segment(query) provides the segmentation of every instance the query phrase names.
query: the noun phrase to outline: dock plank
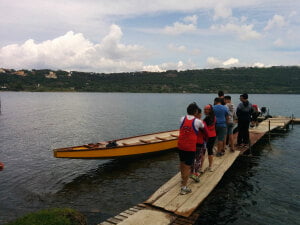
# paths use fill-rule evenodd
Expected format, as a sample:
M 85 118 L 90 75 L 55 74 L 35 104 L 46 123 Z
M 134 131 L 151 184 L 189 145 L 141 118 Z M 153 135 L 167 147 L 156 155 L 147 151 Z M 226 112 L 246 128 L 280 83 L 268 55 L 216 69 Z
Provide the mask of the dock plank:
M 120 225 L 137 225 L 135 224 L 144 225 L 154 225 L 152 224 L 159 225 L 167 225 L 172 223 L 172 222 L 177 218 L 167 213 L 158 210 L 150 209 L 143 209 L 139 211 L 135 213 L 135 214 L 119 223 L 117 224 Z
M 225 155 L 221 165 L 213 172 L 212 173 L 208 173 L 205 178 L 205 182 L 199 183 L 200 184 L 194 183 L 192 187 L 194 191 L 190 197 L 189 200 L 184 202 L 175 212 L 178 216 L 179 215 L 187 217 L 191 215 L 192 213 L 202 202 L 209 194 L 212 191 L 222 178 L 224 174 L 233 163 L 238 156 L 239 156 L 239 152 L 237 151 L 233 153 L 228 153 Z
M 179 194 L 180 186 L 177 190 L 176 195 L 177 196 L 173 197 L 172 201 L 163 207 L 166 210 L 174 212 L 179 215 L 181 215 L 180 213 L 176 213 L 180 207 L 195 198 L 196 190 L 200 190 L 203 186 L 207 186 L 208 177 L 215 177 L 215 174 L 217 170 L 218 172 L 220 166 L 223 165 L 226 158 L 230 153 L 228 151 L 225 156 L 221 157 L 215 157 L 213 167 L 215 172 L 211 172 L 207 171 L 200 177 L 200 183 L 196 183 L 190 179 L 189 185 L 188 186 L 192 189 L 192 193 L 187 195 L 181 195 Z M 235 154 L 239 155 L 239 151 Z M 209 188 L 209 192 L 211 191 Z
M 108 224 L 116 223 L 119 225 L 133 225 L 137 224 L 148 225 L 156 224 L 160 225 L 175 224 L 193 224 L 197 219 L 190 220 L 193 216 L 198 218 L 199 214 L 195 215 L 196 209 L 211 192 L 222 178 L 224 174 L 231 166 L 239 155 L 244 153 L 249 148 L 246 147 L 242 148 L 238 148 L 237 151 L 233 152 L 226 151 L 225 155 L 221 157 L 214 157 L 213 172 L 205 171 L 203 175 L 200 178 L 200 183 L 196 183 L 190 178 L 187 185 L 192 189 L 192 193 L 185 195 L 180 195 L 181 177 L 180 171 L 164 184 L 141 205 L 133 207 L 119 214 L 119 216 L 107 220 Z M 280 117 L 281 118 L 271 118 L 260 123 L 258 127 L 250 128 L 250 133 L 251 147 L 259 140 L 269 131 L 279 128 L 284 127 L 290 123 L 292 119 Z M 208 162 L 207 155 L 205 155 L 205 161 L 202 168 L 204 169 L 208 167 Z M 237 134 L 235 134 L 234 136 L 235 142 Z M 214 151 L 216 151 L 216 147 L 214 147 Z
M 155 206 L 182 216 L 189 216 L 201 203 L 208 195 L 218 183 L 221 179 L 224 174 L 239 155 L 241 153 L 238 151 L 232 153 L 227 152 L 224 156 L 220 158 L 214 157 L 214 173 L 205 173 L 200 177 L 201 183 L 195 183 L 190 179 L 187 185 L 196 191 L 190 194 L 181 196 L 179 193 L 181 180 L 180 173 L 176 174 L 171 180 L 159 188 L 146 202 L 151 204 Z M 265 133 L 269 131 L 269 120 L 262 122 L 258 127 L 256 127 L 250 130 L 251 145 L 254 145 Z M 271 121 L 270 130 L 276 129 L 277 127 L 287 123 L 290 121 L 284 118 Z M 209 161 L 206 158 L 204 167 L 205 168 Z M 242 154 L 245 150 L 247 149 L 243 149 Z
M 163 195 L 170 191 L 174 186 L 178 185 L 179 182 L 180 184 L 181 175 L 182 174 L 178 173 L 174 176 L 167 182 L 163 185 L 153 194 L 144 202 L 147 203 L 152 203 L 154 202 Z

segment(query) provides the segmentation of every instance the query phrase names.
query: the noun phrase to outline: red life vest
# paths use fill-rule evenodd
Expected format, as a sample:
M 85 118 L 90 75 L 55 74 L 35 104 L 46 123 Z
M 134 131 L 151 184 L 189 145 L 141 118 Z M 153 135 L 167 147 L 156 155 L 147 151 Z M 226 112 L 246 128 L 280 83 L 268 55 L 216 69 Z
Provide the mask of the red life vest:
M 204 131 L 203 130 L 199 130 L 197 137 L 197 144 L 204 144 Z
M 215 125 L 216 123 L 216 118 L 215 116 L 214 121 L 210 126 L 207 126 L 207 129 L 208 133 L 207 134 L 208 138 L 213 137 L 217 136 L 216 135 Z
M 198 131 L 196 129 L 194 124 L 196 118 L 189 120 L 185 117 L 180 127 L 179 135 L 178 140 L 178 147 L 180 150 L 187 151 L 196 151 L 196 147 Z

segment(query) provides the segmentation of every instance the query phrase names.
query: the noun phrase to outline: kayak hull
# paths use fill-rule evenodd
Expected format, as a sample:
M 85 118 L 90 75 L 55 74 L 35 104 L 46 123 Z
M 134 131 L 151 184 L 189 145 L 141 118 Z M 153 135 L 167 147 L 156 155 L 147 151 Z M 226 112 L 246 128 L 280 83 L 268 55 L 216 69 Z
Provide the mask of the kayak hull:
M 170 149 L 177 148 L 178 136 L 178 130 L 170 131 L 151 134 L 122 139 L 116 140 L 117 146 L 115 147 L 102 147 L 96 144 L 85 145 L 58 149 L 53 149 L 54 157 L 59 158 L 115 158 L 120 157 L 140 155 L 144 154 L 155 153 L 168 150 Z M 108 143 L 107 141 L 103 144 Z

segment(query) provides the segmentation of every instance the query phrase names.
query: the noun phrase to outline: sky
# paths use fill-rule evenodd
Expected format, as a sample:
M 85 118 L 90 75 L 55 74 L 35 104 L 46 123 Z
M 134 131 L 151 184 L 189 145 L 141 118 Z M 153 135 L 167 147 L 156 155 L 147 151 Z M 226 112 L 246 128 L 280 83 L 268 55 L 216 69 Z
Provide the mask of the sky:
M 224 67 L 225 68 L 250 66 L 259 67 L 300 65 L 300 0 L 163 0 L 87 0 L 83 1 L 75 0 L 0 0 L 0 68 L 25 69 L 44 69 L 108 73 L 121 72 L 148 71 L 160 72 L 167 70 L 185 70 Z

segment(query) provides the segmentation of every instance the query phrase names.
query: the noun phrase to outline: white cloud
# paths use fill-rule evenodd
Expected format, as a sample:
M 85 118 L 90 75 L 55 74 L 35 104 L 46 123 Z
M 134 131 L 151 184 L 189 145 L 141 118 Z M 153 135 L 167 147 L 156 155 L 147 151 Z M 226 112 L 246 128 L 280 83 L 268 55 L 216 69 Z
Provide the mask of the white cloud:
M 217 58 L 213 57 L 208 57 L 206 63 L 207 61 L 207 65 L 209 68 L 222 67 L 228 67 L 235 66 L 239 65 L 239 60 L 236 58 L 230 58 L 224 61 L 221 60 Z
M 284 17 L 280 15 L 274 15 L 272 19 L 269 20 L 265 28 L 264 29 L 265 31 L 273 29 L 278 27 L 279 28 L 280 28 L 286 25 L 286 22 Z
M 214 9 L 214 14 L 213 19 L 216 20 L 220 18 L 221 19 L 227 18 L 232 16 L 232 12 L 231 8 L 227 7 L 225 7 L 225 6 L 221 4 L 217 4 Z
M 254 30 L 253 29 L 254 25 L 253 24 L 247 25 L 240 25 L 232 23 L 228 23 L 225 25 L 215 25 L 211 26 L 212 31 L 213 30 L 220 31 L 226 33 L 231 33 L 238 36 L 238 38 L 242 40 L 257 39 L 261 38 L 262 36 L 260 33 Z
M 163 72 L 169 70 L 185 71 L 186 70 L 197 69 L 197 65 L 191 60 L 189 60 L 186 62 L 181 61 L 175 62 L 169 62 L 163 63 L 159 65 L 148 65 L 143 67 L 143 71 L 156 72 Z
M 253 64 L 252 67 L 256 67 L 261 68 L 266 66 L 262 63 L 258 62 L 257 62 Z
M 291 13 L 290 11 L 289 17 L 292 18 L 290 17 L 294 17 L 298 14 L 294 9 Z
M 142 70 L 143 66 L 143 62 L 141 61 L 148 53 L 143 47 L 136 45 L 126 45 L 121 43 L 122 33 L 120 27 L 116 25 L 112 25 L 108 34 L 102 40 L 99 44 L 93 44 L 80 33 L 75 33 L 71 31 L 60 37 L 39 43 L 35 43 L 35 41 L 31 39 L 20 45 L 15 44 L 6 46 L 0 49 L 0 58 L 1 66 L 9 68 L 19 68 L 30 69 L 34 68 L 38 69 L 40 68 L 63 69 L 70 70 L 74 69 L 87 70 L 106 72 L 129 71 Z
M 218 67 L 222 65 L 222 61 L 214 57 L 208 57 L 207 60 L 208 67 Z
M 191 60 L 189 60 L 186 62 L 181 61 L 175 62 L 169 62 L 163 63 L 157 66 L 161 69 L 166 71 L 167 70 L 174 70 L 181 71 L 193 69 L 197 69 L 198 68 L 196 64 Z
M 193 24 L 185 24 L 178 22 L 176 22 L 172 25 L 174 26 L 166 26 L 164 29 L 164 33 L 172 35 L 176 35 L 189 32 L 193 32 L 197 30 L 196 26 Z
M 163 69 L 158 65 L 146 65 L 148 66 L 143 66 L 143 71 L 154 72 L 163 72 L 167 71 Z
M 273 43 L 275 46 L 280 47 L 284 45 L 284 44 L 283 40 L 279 38 L 280 39 L 275 40 Z
M 193 24 L 197 24 L 198 16 L 196 15 L 192 15 L 194 16 L 188 16 L 183 19 L 184 22 L 189 23 L 189 22 Z
M 224 66 L 231 66 L 235 64 L 238 64 L 239 62 L 239 60 L 235 58 L 231 58 L 227 60 L 222 63 Z
M 187 50 L 186 46 L 182 45 L 179 45 L 169 44 L 168 47 L 169 50 L 177 52 L 186 52 Z
M 182 22 L 176 22 L 171 26 L 167 26 L 163 29 L 163 33 L 172 35 L 176 35 L 184 33 L 194 32 L 197 31 L 197 21 L 198 17 L 195 15 L 191 16 L 188 16 L 182 19 L 184 21 Z
M 246 16 L 242 16 L 240 19 L 241 23 L 242 23 L 246 22 L 248 18 Z
M 171 51 L 173 52 L 182 53 L 186 53 L 190 55 L 197 55 L 201 54 L 201 50 L 197 48 L 190 49 L 188 48 L 184 45 L 178 45 L 174 44 L 170 43 L 172 44 L 168 44 L 167 48 Z

